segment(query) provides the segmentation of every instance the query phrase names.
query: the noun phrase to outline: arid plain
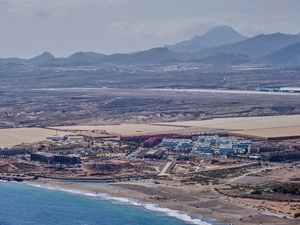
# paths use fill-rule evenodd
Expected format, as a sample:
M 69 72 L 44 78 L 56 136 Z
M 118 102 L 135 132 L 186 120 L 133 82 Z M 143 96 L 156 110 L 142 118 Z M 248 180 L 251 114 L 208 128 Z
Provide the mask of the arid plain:
M 240 158 L 228 158 L 216 155 L 199 155 L 188 152 L 175 153 L 167 150 L 163 159 L 155 160 L 147 160 L 136 157 L 141 153 L 139 149 L 141 142 L 136 143 L 119 140 L 120 137 L 150 136 L 170 134 L 182 136 L 217 135 L 233 138 L 250 139 L 261 148 L 271 148 L 298 151 L 300 130 L 300 96 L 296 93 L 280 93 L 256 92 L 254 88 L 263 86 L 274 87 L 297 85 L 298 69 L 271 69 L 267 70 L 227 68 L 201 68 L 191 71 L 167 71 L 163 65 L 160 71 L 135 73 L 106 71 L 95 72 L 86 68 L 70 70 L 51 68 L 13 71 L 17 82 L 10 80 L 11 71 L 6 71 L 3 77 L 6 85 L 1 85 L 0 114 L 1 121 L 0 140 L 0 148 L 29 148 L 33 153 L 58 154 L 66 155 L 75 153 L 81 155 L 82 161 L 81 165 L 51 164 L 31 160 L 27 157 L 5 157 L 0 160 L 1 178 L 9 180 L 38 179 L 33 182 L 42 185 L 48 184 L 77 189 L 85 189 L 92 192 L 105 192 L 114 196 L 134 198 L 141 201 L 152 202 L 171 209 L 193 213 L 215 218 L 217 222 L 249 225 L 263 221 L 266 225 L 281 224 L 297 225 L 299 219 L 291 219 L 299 210 L 299 202 L 298 195 L 293 195 L 293 199 L 282 192 L 263 192 L 287 185 L 299 185 L 299 168 L 297 163 L 288 165 L 275 162 L 257 161 L 257 158 L 250 159 L 247 154 Z M 63 141 L 53 142 L 45 139 L 55 135 L 74 137 L 88 137 L 78 141 Z M 101 182 L 96 188 L 95 183 L 86 185 L 91 180 Z M 108 182 L 109 188 L 101 186 L 102 181 Z M 258 190 L 261 194 L 252 194 Z

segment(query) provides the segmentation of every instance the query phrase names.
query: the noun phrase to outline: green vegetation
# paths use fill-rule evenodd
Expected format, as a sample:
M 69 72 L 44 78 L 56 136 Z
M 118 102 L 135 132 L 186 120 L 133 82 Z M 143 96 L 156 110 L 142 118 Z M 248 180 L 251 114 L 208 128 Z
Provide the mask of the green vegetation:
M 127 147 L 131 150 L 135 150 L 139 147 L 140 147 L 142 142 L 141 141 L 137 142 L 133 141 L 127 141 L 123 142 L 124 145 L 128 145 L 130 147 Z
M 223 179 L 237 176 L 244 173 L 245 171 L 245 169 L 241 169 L 231 168 L 229 169 L 220 169 L 207 171 L 203 171 L 199 173 L 198 174 L 185 179 L 181 180 L 181 182 L 188 183 L 199 183 L 203 185 L 214 184 L 219 184 L 220 179 Z
M 300 217 L 300 212 L 298 213 L 296 213 L 294 214 L 294 218 L 296 218 Z
M 300 194 L 300 184 L 295 184 L 291 183 L 289 184 L 273 184 L 271 187 L 272 191 L 275 192 L 286 194 L 288 194 L 295 195 Z
M 217 133 L 218 137 L 228 137 L 230 135 L 226 133 L 218 133 L 218 135 Z
M 296 195 L 300 195 L 300 184 L 292 183 L 274 183 L 274 184 L 259 186 L 253 186 L 245 185 L 239 186 L 245 189 L 251 190 L 250 194 L 258 195 L 263 194 L 261 193 L 266 192 L 276 194 L 276 193 L 279 194 Z
M 243 173 L 244 170 L 242 169 L 230 168 L 232 169 L 222 169 L 206 171 L 200 172 L 199 174 L 203 176 L 214 178 L 220 178 L 222 179 L 231 177 L 236 176 Z
M 195 176 L 193 176 L 189 178 L 181 180 L 181 182 L 186 183 L 198 183 L 204 185 L 208 185 L 211 181 L 215 182 L 210 178 L 197 175 Z
M 38 151 L 42 151 L 46 146 L 45 145 L 41 145 L 38 147 Z
M 256 189 L 252 191 L 251 194 L 262 194 L 262 191 L 258 189 Z

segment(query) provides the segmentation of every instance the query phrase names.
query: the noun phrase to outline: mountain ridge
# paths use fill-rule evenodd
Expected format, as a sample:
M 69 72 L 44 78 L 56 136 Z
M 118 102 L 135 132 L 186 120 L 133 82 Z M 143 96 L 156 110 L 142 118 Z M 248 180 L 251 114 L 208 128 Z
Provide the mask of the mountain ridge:
M 219 46 L 226 44 L 233 43 L 245 40 L 249 38 L 242 35 L 230 27 L 225 25 L 226 26 L 222 26 L 214 27 L 212 28 L 202 35 L 197 35 L 191 39 L 190 40 L 186 40 L 173 45 L 166 45 L 165 47 L 174 52 L 186 52 L 193 53 L 207 48 Z
M 267 34 L 269 35 L 261 34 L 256 36 L 245 40 L 240 42 L 224 45 L 222 46 L 205 49 L 196 53 L 194 53 L 194 57 L 199 59 L 204 58 L 208 56 L 212 56 L 220 52 L 231 54 L 232 53 L 236 55 L 241 54 L 247 55 L 251 58 L 257 58 L 271 53 L 279 50 L 289 45 L 294 44 L 300 41 L 300 36 L 294 35 L 288 35 L 280 33 L 275 33 L 273 34 Z
M 253 64 L 273 65 L 300 65 L 300 42 L 293 44 L 272 53 L 259 58 L 255 59 L 250 62 Z
M 55 59 L 55 57 L 50 53 L 46 51 L 47 52 L 42 53 L 42 54 L 27 60 L 27 62 L 32 63 L 40 63 L 44 61 Z
M 165 47 L 159 47 L 153 48 L 143 51 L 128 53 L 106 55 L 104 54 L 93 52 L 76 52 L 65 58 L 55 58 L 50 52 L 45 52 L 37 56 L 30 59 L 10 58 L 0 58 L 0 67 L 9 67 L 26 65 L 47 66 L 51 66 L 55 67 L 60 66 L 99 66 L 102 64 L 150 64 L 195 62 L 207 64 L 224 65 L 234 65 L 246 63 L 275 64 L 279 65 L 282 64 L 299 65 L 298 58 L 298 50 L 300 53 L 300 50 L 297 43 L 300 43 L 300 36 L 280 33 L 276 33 L 272 34 L 261 34 L 251 38 L 238 42 L 215 47 L 208 48 L 194 53 L 182 52 L 174 52 Z M 217 32 L 213 28 L 211 32 Z M 279 55 L 283 54 L 285 58 Z

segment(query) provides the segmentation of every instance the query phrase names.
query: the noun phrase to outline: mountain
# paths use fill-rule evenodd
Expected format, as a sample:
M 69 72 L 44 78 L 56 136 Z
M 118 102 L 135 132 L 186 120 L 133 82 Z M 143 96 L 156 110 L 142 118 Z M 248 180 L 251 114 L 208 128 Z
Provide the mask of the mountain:
M 199 59 L 215 55 L 220 52 L 229 54 L 232 53 L 236 55 L 242 54 L 247 55 L 251 58 L 257 58 L 271 53 L 279 50 L 289 45 L 296 44 L 294 43 L 300 42 L 300 36 L 294 35 L 290 35 L 279 33 L 276 33 L 267 35 L 262 34 L 237 43 L 229 44 L 217 47 L 210 48 L 194 53 L 193 57 Z
M 48 52 L 44 52 L 44 53 L 40 55 L 30 59 L 26 60 L 28 63 L 35 64 L 42 63 L 42 62 L 50 60 L 55 59 L 55 58 L 52 54 Z
M 209 56 L 203 59 L 190 60 L 190 62 L 198 62 L 206 64 L 221 65 L 237 65 L 245 63 L 250 61 L 250 58 L 246 55 L 237 55 L 225 53 L 219 53 L 213 56 Z
M 280 50 L 267 55 L 251 61 L 252 64 L 256 64 L 273 65 L 288 65 L 299 66 L 300 64 L 300 42 L 292 45 L 290 45 Z
M 248 38 L 240 34 L 232 28 L 228 26 L 220 26 L 211 29 L 204 34 L 200 36 L 198 36 L 198 35 L 193 38 L 189 40 L 185 41 L 172 45 L 166 45 L 165 47 L 174 52 L 187 52 L 191 53 L 196 52 L 202 50 L 206 48 L 219 46 L 231 43 L 242 41 L 247 39 Z
M 93 52 L 80 52 L 82 51 L 75 53 L 69 56 L 68 59 L 75 61 L 85 61 L 98 59 L 103 57 L 106 55 L 102 54 Z
M 185 61 L 191 59 L 189 54 L 183 53 L 175 53 L 170 51 L 166 48 L 160 48 L 154 48 L 144 51 L 134 53 L 126 54 L 119 54 L 105 55 L 97 53 L 87 52 L 89 53 L 83 52 L 78 52 L 71 55 L 67 58 L 56 58 L 52 60 L 49 60 L 39 64 L 39 65 L 44 66 L 95 66 L 105 63 L 110 64 L 148 64 L 165 63 Z
M 30 59 L 22 59 L 14 57 L 15 58 L 0 58 L 0 63 L 11 64 L 11 65 L 16 64 L 16 65 L 27 64 L 38 64 L 43 62 L 46 61 L 55 59 L 55 58 L 52 54 L 48 52 L 44 52 L 44 53 L 40 55 Z
M 105 56 L 104 54 L 92 52 L 84 52 L 80 51 L 73 54 L 66 58 L 56 58 L 49 60 L 43 62 L 38 65 L 43 66 L 87 66 L 91 66 L 99 64 L 99 60 Z
M 21 64 L 26 63 L 26 60 L 24 59 L 22 59 L 14 57 L 15 58 L 0 58 L 0 63 L 7 64 L 13 63 L 14 64 Z
M 128 58 L 135 61 L 143 62 L 158 63 L 168 59 L 178 59 L 176 60 L 185 59 L 184 54 L 180 54 L 174 53 L 170 51 L 166 48 L 155 48 L 148 50 L 144 51 L 134 54 L 130 55 Z
M 215 47 L 208 48 L 195 53 L 181 52 L 173 52 L 165 47 L 153 48 L 145 51 L 141 51 L 128 54 L 116 54 L 108 55 L 92 52 L 78 52 L 73 54 L 66 58 L 56 58 L 50 53 L 46 52 L 31 59 L 10 58 L 0 59 L 0 64 L 1 68 L 8 67 L 32 65 L 41 66 L 50 66 L 54 67 L 61 66 L 98 66 L 102 64 L 148 64 L 169 63 L 192 62 L 196 62 L 215 65 L 236 65 L 244 63 L 273 64 L 282 64 L 299 65 L 299 51 L 300 35 L 294 35 L 275 33 L 276 34 L 263 35 L 263 34 L 238 42 Z M 213 29 L 206 33 L 208 35 L 217 34 L 221 29 L 229 30 L 233 28 L 221 27 Z M 212 42 L 217 43 L 215 40 L 211 40 Z M 205 44 L 209 44 L 207 40 Z
M 185 61 L 190 59 L 190 55 L 187 53 L 175 53 L 170 51 L 166 48 L 158 47 L 160 48 L 153 48 L 149 50 L 143 51 L 137 53 L 133 53 L 129 55 L 127 54 L 114 54 L 106 57 L 101 60 L 101 62 L 108 63 L 132 64 L 141 63 L 159 63 L 164 62 L 169 60 L 174 61 Z
M 184 52 L 190 53 L 194 53 L 202 50 L 206 48 L 206 47 L 200 45 L 191 41 L 192 39 L 188 41 L 184 41 L 177 44 L 171 45 L 166 45 L 165 47 L 169 50 L 173 52 L 180 53 L 186 53 Z

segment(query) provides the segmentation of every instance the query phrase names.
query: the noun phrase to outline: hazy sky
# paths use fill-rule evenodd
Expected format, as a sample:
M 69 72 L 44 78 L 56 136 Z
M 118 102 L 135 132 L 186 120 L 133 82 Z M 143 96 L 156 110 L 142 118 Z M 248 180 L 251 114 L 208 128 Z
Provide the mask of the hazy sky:
M 0 0 L 0 57 L 18 57 L 29 58 L 49 50 L 55 57 L 67 56 L 78 51 L 93 51 L 108 54 L 118 52 L 131 52 L 176 43 L 185 39 L 189 39 L 198 34 L 202 34 L 210 28 L 219 25 L 229 25 L 244 35 L 253 36 L 262 33 L 282 32 L 287 33 L 300 33 L 300 0 L 294 0 Z

